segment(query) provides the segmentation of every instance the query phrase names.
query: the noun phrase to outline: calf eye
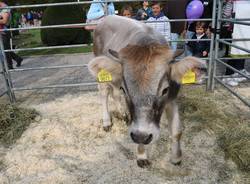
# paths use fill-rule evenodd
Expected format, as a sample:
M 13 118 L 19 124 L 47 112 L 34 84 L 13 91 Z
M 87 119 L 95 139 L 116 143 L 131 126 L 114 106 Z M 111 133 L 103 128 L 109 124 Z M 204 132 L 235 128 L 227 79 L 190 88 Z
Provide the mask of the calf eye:
M 169 87 L 168 87 L 164 89 L 163 88 L 162 95 L 162 96 L 166 94 L 167 94 L 167 93 L 169 89 Z
M 122 87 L 120 87 L 120 91 L 121 89 L 125 95 L 126 94 L 124 88 Z

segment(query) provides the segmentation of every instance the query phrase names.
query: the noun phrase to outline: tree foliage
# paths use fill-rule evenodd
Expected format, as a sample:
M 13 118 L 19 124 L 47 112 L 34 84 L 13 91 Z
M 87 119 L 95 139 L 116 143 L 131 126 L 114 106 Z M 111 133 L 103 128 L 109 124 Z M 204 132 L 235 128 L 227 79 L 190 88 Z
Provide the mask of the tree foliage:
M 90 32 L 89 32 L 83 29 L 85 28 L 57 28 L 53 29 L 42 29 L 41 32 L 41 38 L 43 43 L 47 45 L 61 45 L 70 44 L 89 43 L 90 41 Z M 85 14 L 83 9 L 82 6 L 77 5 L 74 5 L 70 6 L 47 7 L 44 13 L 42 20 L 42 26 L 53 25 L 67 24 L 82 23 L 84 22 L 84 16 Z M 51 2 L 53 3 L 58 2 L 69 2 L 66 0 L 52 0 Z

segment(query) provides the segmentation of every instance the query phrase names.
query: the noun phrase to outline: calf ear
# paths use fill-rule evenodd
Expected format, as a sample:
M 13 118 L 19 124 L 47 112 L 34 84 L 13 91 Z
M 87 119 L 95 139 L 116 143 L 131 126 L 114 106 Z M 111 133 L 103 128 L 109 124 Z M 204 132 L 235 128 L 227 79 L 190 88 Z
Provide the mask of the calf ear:
M 179 61 L 172 64 L 170 64 L 171 69 L 171 73 L 170 75 L 172 80 L 178 82 L 176 83 L 181 83 L 182 79 L 184 75 L 187 71 L 192 70 L 197 74 L 195 75 L 199 77 L 202 71 L 206 70 L 206 65 L 205 61 L 204 61 L 200 59 L 195 57 L 189 57 L 191 56 L 187 57 L 186 57 Z
M 121 64 L 106 56 L 98 56 L 100 57 L 96 57 L 89 62 L 88 64 L 88 68 L 91 74 L 96 78 L 97 78 L 98 74 L 102 69 L 108 72 L 112 75 L 112 82 L 117 82 L 121 80 L 122 78 L 122 66 Z

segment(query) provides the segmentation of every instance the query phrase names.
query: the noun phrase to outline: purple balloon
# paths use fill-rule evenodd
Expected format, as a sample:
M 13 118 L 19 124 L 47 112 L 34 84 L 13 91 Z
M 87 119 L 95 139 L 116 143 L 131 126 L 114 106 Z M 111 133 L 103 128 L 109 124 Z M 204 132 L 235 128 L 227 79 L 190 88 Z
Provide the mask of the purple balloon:
M 196 19 L 200 18 L 203 14 L 204 8 L 203 3 L 199 0 L 194 0 L 190 2 L 187 6 L 186 11 L 186 15 L 188 19 Z M 189 21 L 190 24 L 193 21 Z

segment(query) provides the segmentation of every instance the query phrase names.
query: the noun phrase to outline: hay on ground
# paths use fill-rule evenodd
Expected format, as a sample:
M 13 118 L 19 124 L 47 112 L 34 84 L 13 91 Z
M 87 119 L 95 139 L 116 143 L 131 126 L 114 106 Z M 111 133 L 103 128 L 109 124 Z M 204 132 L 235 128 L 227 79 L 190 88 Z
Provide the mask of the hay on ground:
M 46 183 L 99 184 L 109 183 L 116 184 L 153 184 L 157 183 L 162 184 L 172 184 L 181 183 L 185 184 L 202 183 L 249 183 L 249 176 L 240 171 L 232 160 L 236 162 L 230 155 L 230 159 L 225 160 L 225 155 L 223 147 L 220 143 L 224 143 L 229 139 L 220 139 L 224 131 L 228 132 L 237 129 L 240 124 L 244 128 L 249 121 L 248 115 L 244 112 L 239 112 L 234 106 L 230 105 L 230 99 L 227 104 L 221 95 L 205 93 L 202 89 L 185 88 L 182 92 L 180 98 L 180 108 L 182 120 L 185 127 L 182 140 L 183 156 L 183 163 L 179 166 L 175 166 L 169 163 L 170 153 L 170 141 L 167 129 L 166 118 L 163 116 L 161 124 L 161 135 L 159 141 L 152 145 L 148 146 L 149 158 L 152 162 L 152 166 L 147 169 L 140 169 L 136 164 L 135 144 L 130 139 L 127 132 L 126 122 L 113 117 L 113 124 L 112 131 L 107 133 L 102 130 L 100 119 L 102 115 L 100 101 L 97 93 L 89 93 L 76 96 L 68 95 L 50 102 L 36 105 L 34 103 L 33 107 L 38 110 L 42 117 L 41 122 L 33 124 L 24 132 L 22 136 L 10 150 L 6 150 L 6 154 L 4 158 L 5 169 L 0 172 L 0 183 L 29 183 L 48 184 Z M 112 104 L 110 111 L 117 109 Z M 243 158 L 244 162 L 248 162 L 247 160 Z
M 30 124 L 30 123 L 34 121 L 35 117 L 39 114 L 33 109 L 31 109 L 21 108 L 15 105 L 5 104 L 0 104 L 1 108 L 0 109 L 0 144 L 5 145 L 3 146 L 8 146 L 14 143 L 15 143 L 16 140 L 20 138 L 22 134 Z

